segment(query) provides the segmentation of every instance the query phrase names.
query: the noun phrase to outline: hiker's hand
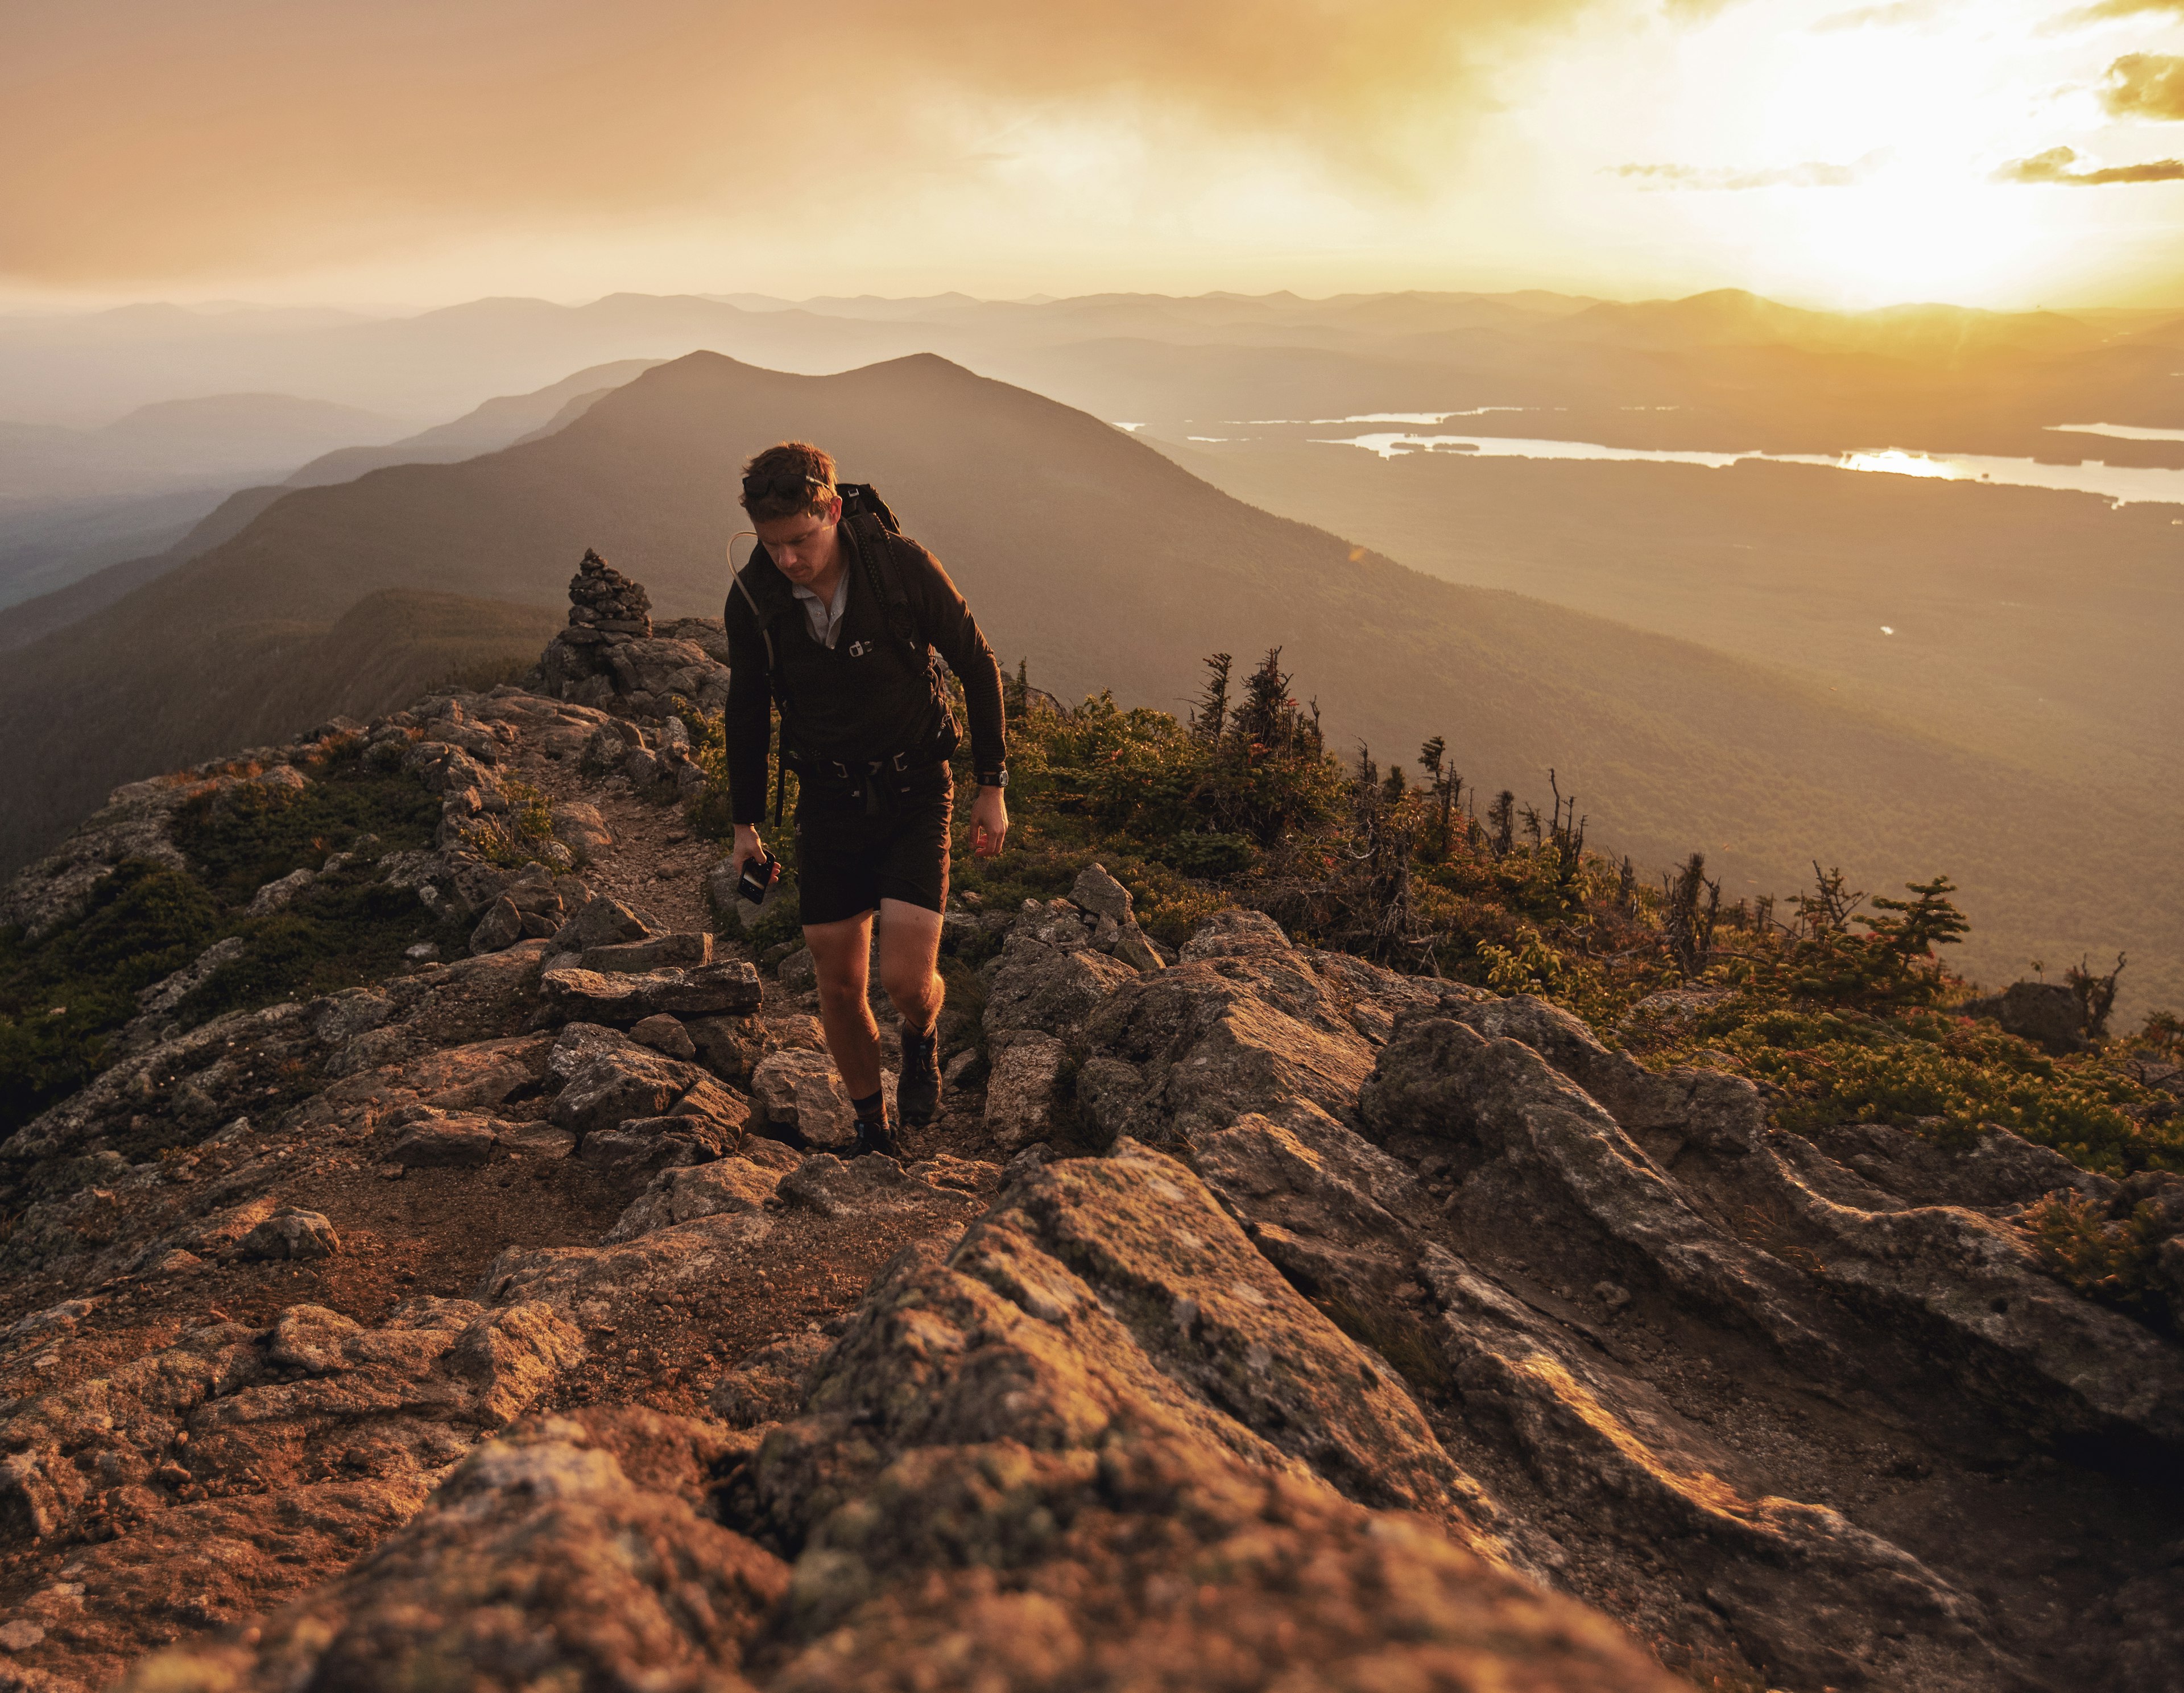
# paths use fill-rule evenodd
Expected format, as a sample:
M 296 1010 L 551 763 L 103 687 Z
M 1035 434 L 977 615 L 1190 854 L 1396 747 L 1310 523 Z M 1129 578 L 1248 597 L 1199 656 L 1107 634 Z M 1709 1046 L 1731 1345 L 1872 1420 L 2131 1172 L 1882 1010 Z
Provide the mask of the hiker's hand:
M 734 830 L 733 846 L 730 860 L 732 875 L 739 879 L 747 863 L 760 855 L 762 848 L 755 825 L 737 824 Z M 770 865 L 769 883 L 778 875 L 778 864 Z
M 1002 850 L 1009 825 L 1003 790 L 996 786 L 981 786 L 978 791 L 971 812 L 971 841 L 974 855 L 983 859 L 996 857 Z

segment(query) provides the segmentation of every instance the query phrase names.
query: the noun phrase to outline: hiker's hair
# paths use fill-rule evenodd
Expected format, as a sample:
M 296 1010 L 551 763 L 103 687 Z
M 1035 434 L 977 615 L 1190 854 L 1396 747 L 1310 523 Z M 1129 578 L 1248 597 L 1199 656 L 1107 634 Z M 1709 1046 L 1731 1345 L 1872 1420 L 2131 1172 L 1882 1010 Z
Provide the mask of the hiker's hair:
M 768 521 L 807 514 L 820 515 L 836 495 L 836 464 L 832 456 L 817 446 L 803 441 L 787 441 L 768 448 L 752 457 L 744 467 L 740 504 L 754 521 Z

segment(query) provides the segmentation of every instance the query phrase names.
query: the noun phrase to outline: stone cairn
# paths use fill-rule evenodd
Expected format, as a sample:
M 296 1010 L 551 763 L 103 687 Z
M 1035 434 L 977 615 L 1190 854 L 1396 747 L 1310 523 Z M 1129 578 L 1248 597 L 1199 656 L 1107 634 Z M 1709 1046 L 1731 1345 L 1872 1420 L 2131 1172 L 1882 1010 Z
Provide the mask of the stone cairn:
M 710 713 L 721 710 L 727 693 L 726 636 L 718 620 L 688 618 L 671 621 L 655 629 L 646 588 L 610 566 L 595 550 L 588 550 L 568 587 L 571 604 L 567 623 L 546 647 L 532 685 L 550 697 L 600 709 L 616 716 L 658 719 L 671 716 L 677 697 Z
M 649 595 L 644 587 L 612 567 L 593 550 L 588 549 L 568 588 L 572 606 L 562 639 L 579 645 L 615 644 L 621 640 L 649 638 L 653 633 Z

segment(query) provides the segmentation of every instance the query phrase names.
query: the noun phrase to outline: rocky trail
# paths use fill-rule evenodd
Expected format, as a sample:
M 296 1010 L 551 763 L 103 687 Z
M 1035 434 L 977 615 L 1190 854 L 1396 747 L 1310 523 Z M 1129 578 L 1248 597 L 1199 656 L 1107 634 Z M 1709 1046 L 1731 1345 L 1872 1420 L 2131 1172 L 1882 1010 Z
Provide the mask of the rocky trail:
M 849 1112 L 821 1049 L 806 954 L 757 963 L 713 930 L 713 853 L 669 801 L 691 786 L 687 739 L 664 702 L 718 692 L 717 631 L 652 628 L 623 580 L 587 562 L 574 637 L 550 647 L 536 688 L 445 696 L 184 778 L 135 785 L 9 891 L 6 920 L 56 927 L 120 858 L 170 855 L 176 808 L 221 784 L 308 785 L 315 755 L 343 740 L 441 796 L 439 845 L 378 858 L 374 871 L 470 930 L 468 956 L 419 958 L 375 985 L 184 1025 L 182 987 L 148 989 L 118 1063 L 0 1147 L 0 1687 L 142 1689 L 1638 1689 L 2168 1690 L 2184 1684 L 2184 1351 L 2048 1277 L 2014 1223 L 2042 1194 L 2116 1187 L 1997 1129 L 1952 1148 L 1900 1126 L 1787 1133 L 1750 1083 L 1704 1070 L 1649 1073 L 1566 1013 L 1298 947 L 1258 913 L 1223 912 L 1173 954 L 1137 929 L 1128 891 L 1095 867 L 1053 902 L 948 914 L 944 945 L 984 986 L 944 1025 L 950 1091 L 901 1162 L 847 1158 Z M 526 806 L 551 819 L 529 864 L 490 862 Z

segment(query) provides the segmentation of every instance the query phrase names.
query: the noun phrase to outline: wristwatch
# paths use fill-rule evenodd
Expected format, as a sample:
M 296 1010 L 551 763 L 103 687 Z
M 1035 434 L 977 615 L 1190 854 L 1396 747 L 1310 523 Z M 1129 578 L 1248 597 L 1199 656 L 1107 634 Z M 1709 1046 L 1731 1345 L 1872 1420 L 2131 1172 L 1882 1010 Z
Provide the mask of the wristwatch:
M 1004 790 L 1008 786 L 1008 772 L 1005 766 L 994 771 L 978 773 L 976 779 L 977 785 L 983 787 L 993 787 Z

